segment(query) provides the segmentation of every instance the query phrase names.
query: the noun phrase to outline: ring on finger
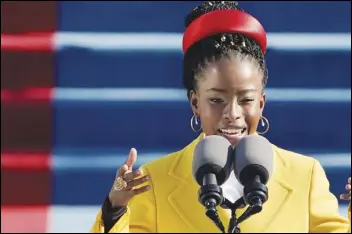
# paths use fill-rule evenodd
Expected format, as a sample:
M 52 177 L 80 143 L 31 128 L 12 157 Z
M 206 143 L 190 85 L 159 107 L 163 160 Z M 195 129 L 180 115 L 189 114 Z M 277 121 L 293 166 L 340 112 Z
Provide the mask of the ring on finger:
M 121 191 L 123 189 L 127 187 L 127 182 L 120 176 L 118 177 L 117 178 L 113 186 L 113 189 L 117 191 Z

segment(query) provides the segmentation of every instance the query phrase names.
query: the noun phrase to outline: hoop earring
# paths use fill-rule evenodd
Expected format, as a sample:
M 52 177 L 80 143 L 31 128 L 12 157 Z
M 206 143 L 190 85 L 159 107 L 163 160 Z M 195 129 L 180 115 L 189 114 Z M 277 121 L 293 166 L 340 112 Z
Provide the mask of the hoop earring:
M 266 124 L 266 129 L 262 132 L 257 131 L 258 134 L 262 135 L 268 132 L 270 128 L 269 120 L 263 116 L 261 116 L 261 121 L 260 119 L 262 127 L 264 127 Z
M 191 128 L 195 133 L 199 132 L 202 128 L 201 124 L 198 124 L 198 120 L 196 115 L 194 114 L 191 119 L 190 122 Z M 194 126 L 194 122 L 197 127 L 199 125 L 198 129 L 196 130 Z

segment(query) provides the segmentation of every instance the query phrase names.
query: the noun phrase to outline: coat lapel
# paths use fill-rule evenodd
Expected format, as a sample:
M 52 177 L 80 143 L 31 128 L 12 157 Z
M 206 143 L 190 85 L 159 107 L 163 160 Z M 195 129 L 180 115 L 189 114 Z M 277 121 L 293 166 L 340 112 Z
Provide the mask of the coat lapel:
M 193 232 L 207 232 L 218 233 L 219 231 L 215 225 L 205 214 L 205 209 L 198 201 L 198 192 L 199 186 L 192 177 L 192 162 L 194 149 L 198 142 L 202 139 L 202 135 L 201 135 L 181 151 L 177 157 L 174 164 L 170 170 L 169 174 L 178 180 L 179 182 L 174 191 L 170 194 L 168 198 L 171 205 L 179 216 Z M 264 208 L 262 212 L 251 217 L 242 223 L 240 224 L 241 232 L 263 232 L 269 228 L 275 217 L 290 199 L 293 191 L 292 186 L 291 186 L 285 182 L 287 177 L 286 173 L 287 169 L 285 164 L 282 160 L 277 147 L 274 146 L 275 157 L 275 171 L 267 185 L 269 193 L 269 200 L 264 204 Z M 228 211 L 218 207 L 219 215 L 227 231 L 230 215 Z M 237 217 L 243 214 L 246 208 L 238 210 Z
M 288 169 L 289 165 L 282 160 L 282 156 L 279 149 L 273 145 L 274 155 L 274 172 L 272 176 L 267 185 L 268 189 L 268 200 L 263 206 L 263 210 L 258 214 L 252 216 L 248 219 L 240 224 L 241 232 L 270 232 L 270 227 L 275 219 L 275 218 L 290 200 L 291 197 L 294 191 L 293 188 L 287 181 L 290 181 L 289 176 Z M 242 214 L 246 208 L 239 211 L 241 212 Z
M 190 144 L 181 151 L 178 156 L 176 160 L 169 173 L 169 175 L 175 177 L 179 182 L 174 191 L 170 194 L 168 198 L 171 205 L 179 216 L 187 225 L 191 230 L 190 232 L 218 232 L 215 226 L 208 217 L 205 216 L 205 212 L 204 208 L 198 201 L 198 189 L 199 187 L 192 177 L 192 160 L 194 149 L 203 136 L 201 135 Z

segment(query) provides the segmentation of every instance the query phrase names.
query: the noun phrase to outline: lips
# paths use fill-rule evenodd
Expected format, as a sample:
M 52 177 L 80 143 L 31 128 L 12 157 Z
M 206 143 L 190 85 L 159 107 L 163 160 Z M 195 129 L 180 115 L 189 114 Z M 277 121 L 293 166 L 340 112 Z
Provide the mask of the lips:
M 242 138 L 243 137 L 247 135 L 247 129 L 245 128 L 238 127 L 236 128 L 222 128 L 218 130 L 218 135 L 225 137 L 233 146 L 237 145 L 238 143 Z

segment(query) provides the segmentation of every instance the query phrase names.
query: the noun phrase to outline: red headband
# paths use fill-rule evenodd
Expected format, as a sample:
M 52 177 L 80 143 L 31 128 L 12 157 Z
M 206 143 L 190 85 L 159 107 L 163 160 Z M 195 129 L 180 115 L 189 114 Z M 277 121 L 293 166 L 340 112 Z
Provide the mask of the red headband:
M 200 17 L 191 23 L 187 28 L 184 33 L 183 40 L 183 52 L 186 53 L 190 46 L 191 46 L 198 41 L 212 35 L 220 33 L 239 33 L 247 36 L 255 40 L 259 45 L 264 55 L 267 48 L 267 42 L 266 33 L 264 29 L 257 19 L 250 15 L 244 12 L 236 10 L 217 10 L 205 14 Z

